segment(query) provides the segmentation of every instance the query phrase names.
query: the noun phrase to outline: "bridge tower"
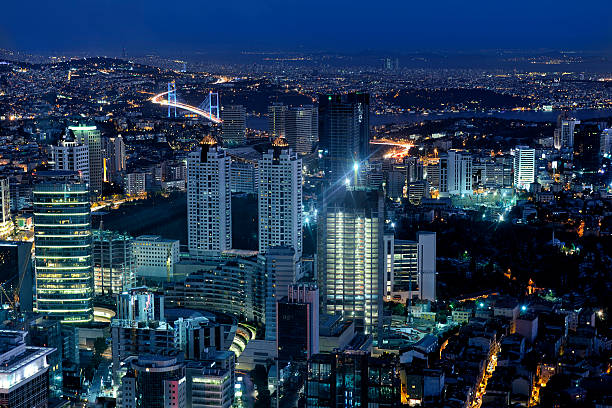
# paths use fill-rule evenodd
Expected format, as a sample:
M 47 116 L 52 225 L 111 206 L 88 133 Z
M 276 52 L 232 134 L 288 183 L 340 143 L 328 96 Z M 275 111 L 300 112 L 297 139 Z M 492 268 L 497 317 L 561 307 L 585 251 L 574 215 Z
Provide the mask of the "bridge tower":
M 218 92 L 215 92 L 209 91 L 209 113 L 211 117 L 215 117 L 218 118 L 220 117 L 219 106 L 219 97 Z
M 168 93 L 167 97 L 168 103 L 168 115 L 169 119 L 171 116 L 172 108 L 174 111 L 174 117 L 176 117 L 176 107 L 175 105 L 177 101 L 176 90 L 176 85 L 175 81 L 172 81 L 168 83 Z
M 208 113 L 213 120 L 218 119 L 220 114 L 219 105 L 219 97 L 218 92 L 209 91 L 209 93 L 202 103 L 201 103 L 198 108 Z

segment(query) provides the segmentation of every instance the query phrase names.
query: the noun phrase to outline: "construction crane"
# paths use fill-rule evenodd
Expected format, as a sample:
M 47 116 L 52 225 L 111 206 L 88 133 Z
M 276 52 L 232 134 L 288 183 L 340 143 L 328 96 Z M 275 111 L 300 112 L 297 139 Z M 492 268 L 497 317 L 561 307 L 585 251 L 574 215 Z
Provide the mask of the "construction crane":
M 13 291 L 14 292 L 12 297 L 8 294 L 5 288 L 5 284 L 12 281 L 12 280 L 0 284 L 0 289 L 2 293 L 6 298 L 9 304 L 14 311 L 17 312 L 19 311 L 20 301 L 20 291 L 24 281 L 25 275 L 28 271 L 27 268 L 30 258 L 26 257 L 21 257 L 23 263 L 20 265 L 18 265 L 18 271 L 21 270 L 24 272 L 17 277 L 17 284 Z

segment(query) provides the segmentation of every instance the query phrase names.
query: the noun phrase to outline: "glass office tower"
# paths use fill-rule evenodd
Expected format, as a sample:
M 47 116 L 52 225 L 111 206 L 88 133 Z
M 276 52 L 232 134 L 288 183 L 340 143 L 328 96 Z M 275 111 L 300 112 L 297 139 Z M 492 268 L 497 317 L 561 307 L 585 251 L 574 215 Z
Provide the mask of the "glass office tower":
M 93 285 L 91 218 L 88 185 L 67 180 L 56 180 L 37 185 L 33 190 L 35 235 L 36 299 L 36 307 L 38 312 L 51 318 L 58 319 L 65 323 L 75 323 L 88 322 L 93 319 L 93 309 L 92 305 Z
M 341 313 L 346 320 L 354 320 L 356 329 L 363 331 L 368 335 L 378 332 L 379 318 L 382 314 L 382 297 L 384 293 L 383 270 L 383 251 L 384 208 L 382 191 L 343 187 L 325 196 L 318 218 L 318 271 L 322 302 L 321 310 L 329 314 Z
M 319 148 L 326 176 L 331 183 L 342 179 L 353 170 L 355 163 L 361 163 L 367 159 L 369 154 L 369 94 L 358 92 L 346 94 L 331 94 L 319 95 L 319 108 L 318 112 L 319 130 Z

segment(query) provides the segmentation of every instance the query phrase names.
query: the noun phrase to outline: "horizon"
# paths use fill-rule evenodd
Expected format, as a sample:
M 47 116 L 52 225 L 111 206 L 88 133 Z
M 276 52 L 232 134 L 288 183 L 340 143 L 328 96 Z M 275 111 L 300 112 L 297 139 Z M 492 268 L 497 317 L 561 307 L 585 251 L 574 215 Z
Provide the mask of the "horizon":
M 315 0 L 306 7 L 274 1 L 252 4 L 246 1 L 229 4 L 190 2 L 170 8 L 160 0 L 126 2 L 107 0 L 103 5 L 83 4 L 76 0 L 68 0 L 59 5 L 36 0 L 28 10 L 27 31 L 20 16 L 23 12 L 21 5 L 10 3 L 5 5 L 6 21 L 0 31 L 0 47 L 24 53 L 44 54 L 87 53 L 118 55 L 125 49 L 131 54 L 190 55 L 201 53 L 294 52 L 362 53 L 368 51 L 405 54 L 424 52 L 478 53 L 488 49 L 494 52 L 513 50 L 522 52 L 571 50 L 609 54 L 612 50 L 612 30 L 607 20 L 608 13 L 567 13 L 574 4 L 569 2 L 533 2 L 520 1 L 510 4 L 494 4 L 476 1 L 466 5 L 447 1 L 435 4 L 405 4 L 387 1 L 372 9 L 369 3 L 338 1 L 331 4 Z M 590 1 L 590 10 L 609 9 L 609 3 L 602 1 Z

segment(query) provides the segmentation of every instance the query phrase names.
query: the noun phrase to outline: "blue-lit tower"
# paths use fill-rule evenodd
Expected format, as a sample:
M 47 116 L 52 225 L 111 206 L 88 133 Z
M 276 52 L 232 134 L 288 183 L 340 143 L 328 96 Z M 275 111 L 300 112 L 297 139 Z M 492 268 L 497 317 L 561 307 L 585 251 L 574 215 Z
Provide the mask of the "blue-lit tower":
M 172 81 L 168 83 L 168 117 L 172 117 L 172 108 L 174 111 L 174 117 L 176 117 L 176 104 L 177 100 L 176 91 L 176 85 L 175 81 Z

